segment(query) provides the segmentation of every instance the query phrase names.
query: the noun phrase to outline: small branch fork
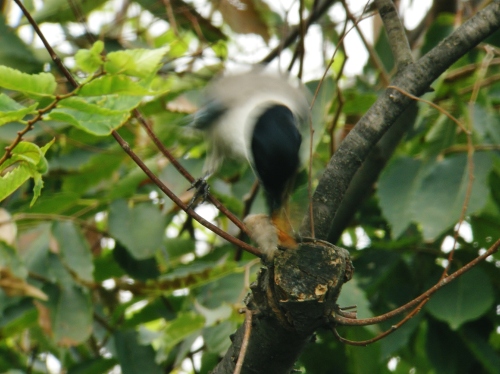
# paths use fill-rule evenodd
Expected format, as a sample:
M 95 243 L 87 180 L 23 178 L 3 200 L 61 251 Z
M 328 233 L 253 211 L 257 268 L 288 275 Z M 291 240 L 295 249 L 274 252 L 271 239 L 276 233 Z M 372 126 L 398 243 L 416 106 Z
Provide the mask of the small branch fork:
M 111 134 L 129 156 L 162 191 L 176 204 L 189 215 L 216 234 L 228 241 L 238 246 L 244 250 L 257 256 L 262 258 L 262 254 L 258 249 L 227 233 L 203 218 L 175 195 L 145 164 L 140 158 L 131 148 L 129 145 L 114 129 Z M 76 89 L 80 86 L 78 83 L 63 63 L 49 43 L 41 31 L 36 22 L 20 0 L 14 0 L 30 23 L 58 68 L 72 86 Z M 191 182 L 195 180 L 178 162 L 168 150 L 160 142 L 138 110 L 134 110 L 133 114 L 145 128 L 148 134 L 159 149 L 179 171 L 183 176 Z M 208 199 L 234 223 L 243 231 L 247 232 L 246 228 L 242 222 L 225 208 L 221 203 L 212 196 Z M 31 129 L 32 125 L 28 126 L 18 136 L 20 142 L 23 135 Z
M 458 270 L 440 280 L 439 282 L 416 298 L 404 305 L 392 311 L 377 317 L 362 319 L 347 318 L 335 312 L 331 317 L 332 329 L 335 335 L 341 342 L 352 345 L 365 346 L 377 341 L 395 331 L 402 325 L 417 314 L 434 293 L 472 268 L 488 257 L 497 252 L 500 246 L 500 237 L 485 253 L 479 256 Z M 358 326 L 364 326 L 371 325 L 383 322 L 393 317 L 409 310 L 416 306 L 403 320 L 378 336 L 372 339 L 364 341 L 351 341 L 340 337 L 335 329 L 335 325 Z

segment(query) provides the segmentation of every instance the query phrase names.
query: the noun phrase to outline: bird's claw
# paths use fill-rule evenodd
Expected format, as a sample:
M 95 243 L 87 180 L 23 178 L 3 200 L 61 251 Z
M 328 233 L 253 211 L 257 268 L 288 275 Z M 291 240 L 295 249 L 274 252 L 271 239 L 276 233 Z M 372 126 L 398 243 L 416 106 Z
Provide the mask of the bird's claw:
M 207 199 L 210 192 L 210 187 L 208 183 L 205 178 L 199 178 L 193 182 L 188 190 L 195 189 L 194 194 L 188 205 L 188 208 L 192 208 L 200 203 L 203 203 Z

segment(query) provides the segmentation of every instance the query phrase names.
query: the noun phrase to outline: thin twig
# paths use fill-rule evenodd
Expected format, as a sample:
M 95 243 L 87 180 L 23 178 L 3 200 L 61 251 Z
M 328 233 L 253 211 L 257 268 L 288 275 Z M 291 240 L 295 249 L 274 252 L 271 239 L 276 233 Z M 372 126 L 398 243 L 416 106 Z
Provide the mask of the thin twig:
M 383 322 L 414 307 L 426 299 L 427 299 L 441 288 L 465 273 L 466 272 L 491 255 L 497 252 L 500 245 L 500 237 L 487 251 L 465 265 L 461 268 L 450 275 L 444 278 L 439 282 L 416 298 L 404 305 L 392 311 L 376 317 L 356 320 L 343 317 L 335 314 L 332 318 L 334 322 L 340 325 L 363 326 L 371 325 Z
M 392 325 L 391 328 L 385 331 L 373 338 L 368 340 L 360 341 L 355 341 L 346 339 L 340 336 L 335 327 L 331 328 L 336 338 L 342 343 L 350 345 L 359 346 L 366 346 L 380 340 L 390 334 L 397 330 L 404 324 L 416 315 L 427 302 L 430 299 L 426 298 L 419 305 L 408 314 L 405 318 L 395 325 Z
M 263 254 L 257 249 L 232 236 L 206 220 L 190 208 L 159 180 L 159 179 L 132 150 L 127 142 L 114 130 L 111 134 L 129 156 L 162 191 L 176 204 L 183 210 L 197 220 L 201 224 L 228 241 L 261 258 Z M 50 45 L 41 31 L 36 22 L 28 11 L 23 5 L 20 0 L 14 0 L 18 5 L 40 38 L 51 57 L 61 71 L 75 89 L 80 86 L 77 82 Z
M 183 177 L 191 183 L 195 182 L 195 178 L 186 170 L 158 138 L 142 115 L 138 109 L 134 109 L 133 113 L 134 117 L 138 120 L 146 131 L 149 137 L 160 151 L 171 163 Z M 213 195 L 209 194 L 208 199 L 214 206 L 234 223 L 240 230 L 248 235 L 249 234 L 248 230 L 238 217 L 237 217 L 231 212 L 217 199 Z
M 35 123 L 41 120 L 44 114 L 45 114 L 51 110 L 63 99 L 74 95 L 74 93 L 63 95 L 56 95 L 54 101 L 44 108 L 38 110 L 36 115 L 31 119 L 26 122 L 26 126 L 22 130 L 18 131 L 16 137 L 10 145 L 4 148 L 5 152 L 0 159 L 0 166 L 8 159 L 12 156 L 12 152 L 17 145 L 21 142 L 25 134 L 32 130 Z
M 234 374 L 240 374 L 241 372 L 248 345 L 250 337 L 252 325 L 252 311 L 246 307 L 245 312 L 245 330 L 237 362 L 235 367 Z

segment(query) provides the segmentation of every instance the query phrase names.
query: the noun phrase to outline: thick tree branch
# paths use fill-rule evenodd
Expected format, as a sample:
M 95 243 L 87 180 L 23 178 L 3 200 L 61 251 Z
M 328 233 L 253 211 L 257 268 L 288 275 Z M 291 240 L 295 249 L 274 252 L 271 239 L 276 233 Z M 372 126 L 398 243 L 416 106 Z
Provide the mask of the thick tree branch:
M 416 103 L 412 103 L 395 122 L 371 151 L 368 156 L 354 176 L 346 192 L 332 223 L 331 228 L 327 240 L 332 243 L 336 243 L 339 239 L 345 229 L 350 223 L 364 199 L 372 193 L 373 186 L 401 140 L 410 128 L 414 125 L 418 112 L 418 108 Z
M 375 3 L 379 11 L 379 14 L 382 18 L 391 48 L 398 70 L 400 70 L 413 62 L 413 59 L 405 30 L 398 15 L 397 10 L 392 0 L 375 0 Z
M 410 104 L 412 100 L 393 89 L 387 89 L 363 117 L 342 143 L 337 151 L 330 161 L 323 175 L 313 196 L 313 217 L 307 216 L 302 225 L 301 232 L 303 236 L 310 236 L 310 219 L 314 221 L 316 237 L 320 239 L 326 239 L 331 229 L 331 225 L 348 188 L 355 174 L 370 153 L 374 146 Z M 450 66 L 461 57 L 500 27 L 500 3 L 496 2 L 490 4 L 465 23 L 433 49 L 416 62 L 408 66 L 396 74 L 391 84 L 400 88 L 416 96 L 420 96 L 428 90 L 431 83 L 436 79 Z

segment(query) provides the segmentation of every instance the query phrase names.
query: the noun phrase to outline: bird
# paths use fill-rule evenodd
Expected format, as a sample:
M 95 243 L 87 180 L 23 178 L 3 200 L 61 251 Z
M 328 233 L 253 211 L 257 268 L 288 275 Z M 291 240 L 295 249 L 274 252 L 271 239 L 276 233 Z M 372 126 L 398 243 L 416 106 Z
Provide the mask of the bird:
M 292 233 L 291 226 L 286 216 L 286 204 L 296 175 L 300 166 L 300 151 L 302 140 L 301 130 L 309 119 L 309 102 L 306 89 L 300 85 L 294 84 L 290 77 L 256 68 L 244 73 L 227 75 L 214 80 L 206 89 L 204 103 L 194 115 L 192 126 L 205 132 L 208 149 L 202 177 L 192 185 L 197 189 L 194 199 L 201 194 L 205 199 L 208 192 L 207 179 L 218 170 L 226 158 L 248 162 L 264 191 L 269 216 L 268 220 L 259 215 L 253 222 L 251 216 L 246 219 L 247 227 L 260 228 L 251 236 L 258 245 L 272 248 L 263 248 L 269 258 L 273 258 L 275 243 L 284 247 L 293 247 L 297 245 Z M 277 238 L 260 240 L 258 231 L 270 233 L 276 232 Z M 273 226 L 265 231 L 261 228 L 268 222 Z

